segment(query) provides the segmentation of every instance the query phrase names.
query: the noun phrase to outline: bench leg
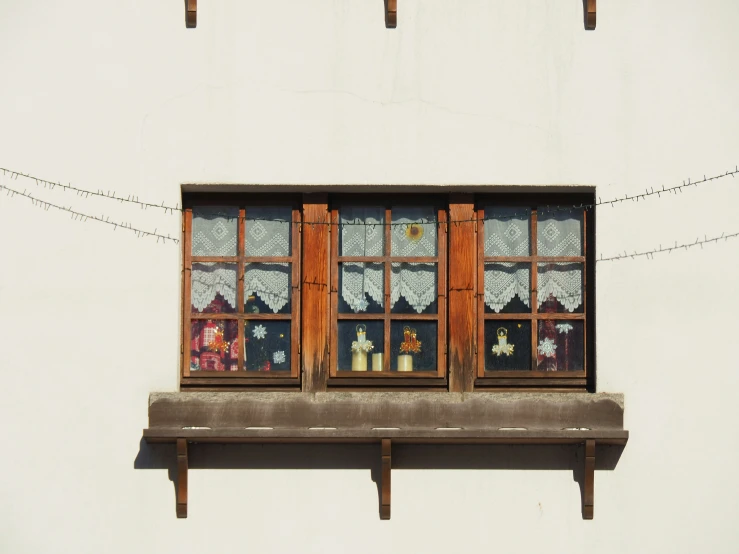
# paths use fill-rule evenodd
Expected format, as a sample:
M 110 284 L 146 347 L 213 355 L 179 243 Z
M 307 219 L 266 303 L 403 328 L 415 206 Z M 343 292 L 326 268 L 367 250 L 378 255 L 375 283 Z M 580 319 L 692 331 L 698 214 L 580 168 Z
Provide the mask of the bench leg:
M 381 495 L 380 518 L 383 520 L 390 520 L 391 478 L 391 439 L 382 439 L 381 450 Z
M 178 468 L 177 479 L 176 512 L 178 518 L 187 518 L 187 495 L 188 473 L 188 453 L 187 440 L 183 438 L 177 438 L 177 464 Z
M 585 456 L 583 502 L 582 512 L 583 514 L 583 519 L 593 519 L 594 515 L 594 485 L 595 463 L 595 440 L 589 439 L 585 441 Z

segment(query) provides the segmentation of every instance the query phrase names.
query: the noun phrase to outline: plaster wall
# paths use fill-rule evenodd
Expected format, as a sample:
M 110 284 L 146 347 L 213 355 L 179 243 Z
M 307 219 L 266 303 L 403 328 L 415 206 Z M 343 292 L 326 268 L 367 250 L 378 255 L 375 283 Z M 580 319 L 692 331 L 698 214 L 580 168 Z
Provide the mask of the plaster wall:
M 0 166 L 53 180 L 169 204 L 180 202 L 183 183 L 246 184 L 594 185 L 602 200 L 726 172 L 739 163 L 739 75 L 736 70 L 738 2 L 718 0 L 709 6 L 689 0 L 600 1 L 597 31 L 585 32 L 579 0 L 400 0 L 397 30 L 385 30 L 381 0 L 200 1 L 197 30 L 185 29 L 183 1 L 0 1 Z M 252 448 L 241 453 L 258 468 L 191 470 L 189 519 L 175 519 L 173 487 L 165 469 L 135 469 L 149 392 L 178 389 L 180 249 L 90 221 L 85 223 L 4 194 L 0 198 L 0 410 L 4 446 L 0 461 L 0 551 L 9 553 L 74 552 L 405 552 L 736 552 L 739 541 L 736 458 L 739 452 L 736 350 L 738 239 L 646 258 L 597 263 L 598 391 L 624 393 L 630 440 L 614 471 L 596 472 L 595 521 L 581 520 L 579 489 L 565 465 L 523 471 L 521 448 L 466 450 L 482 466 L 494 454 L 497 469 L 417 469 L 435 449 L 406 450 L 393 474 L 393 520 L 380 522 L 369 468 L 375 451 L 332 448 L 325 453 Z M 739 231 L 737 180 L 727 177 L 680 193 L 598 210 L 597 251 L 605 257 Z M 85 212 L 178 237 L 180 217 L 67 193 L 0 174 L 0 183 Z M 318 469 L 270 468 L 268 461 L 298 455 Z M 199 463 L 214 465 L 227 454 L 216 446 L 200 453 Z M 533 453 L 565 459 L 570 452 L 540 453 Z

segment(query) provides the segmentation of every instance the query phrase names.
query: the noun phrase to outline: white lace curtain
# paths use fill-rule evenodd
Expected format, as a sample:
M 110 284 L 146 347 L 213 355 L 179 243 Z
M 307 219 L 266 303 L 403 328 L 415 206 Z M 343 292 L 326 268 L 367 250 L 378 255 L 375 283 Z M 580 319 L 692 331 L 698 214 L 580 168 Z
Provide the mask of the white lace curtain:
M 485 212 L 485 256 L 526 256 L 530 254 L 530 210 L 523 208 L 487 208 Z M 575 210 L 552 209 L 538 211 L 537 240 L 538 254 L 542 256 L 582 256 L 582 212 Z M 516 295 L 525 306 L 530 306 L 530 263 L 487 263 L 485 267 L 484 301 L 494 312 L 500 312 Z M 538 270 L 538 308 L 551 296 L 555 297 L 571 313 L 582 304 L 582 265 L 574 263 L 555 263 L 551 264 L 540 264 Z
M 434 210 L 430 208 L 403 207 L 392 209 L 394 225 L 391 229 L 391 256 L 437 256 L 437 232 Z M 380 207 L 345 207 L 340 210 L 341 238 L 341 256 L 380 256 L 384 255 L 385 209 Z M 436 298 L 437 284 L 436 264 L 420 263 L 392 263 L 390 276 L 391 290 L 391 309 L 402 296 L 417 313 L 423 312 Z M 341 293 L 344 300 L 354 312 L 366 311 L 369 304 L 367 296 L 380 306 L 384 306 L 384 282 L 383 263 L 343 262 L 341 268 Z
M 291 256 L 291 209 L 287 207 L 249 207 L 246 214 L 245 231 L 245 252 L 247 256 Z M 237 256 L 238 209 L 227 207 L 201 207 L 193 209 L 193 256 Z M 244 285 L 245 298 L 255 294 L 276 314 L 289 302 L 290 286 L 290 263 L 248 263 L 245 268 Z M 232 308 L 236 309 L 236 265 L 224 263 L 194 263 L 191 274 L 192 303 L 195 309 L 202 311 L 220 294 Z

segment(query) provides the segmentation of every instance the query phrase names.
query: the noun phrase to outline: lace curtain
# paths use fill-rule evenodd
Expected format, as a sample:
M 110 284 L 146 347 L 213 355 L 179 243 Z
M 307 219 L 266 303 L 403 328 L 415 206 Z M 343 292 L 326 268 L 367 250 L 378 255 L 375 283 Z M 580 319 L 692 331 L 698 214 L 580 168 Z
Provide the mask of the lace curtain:
M 287 207 L 249 207 L 246 212 L 245 233 L 245 252 L 247 256 L 291 256 L 291 209 Z M 192 255 L 197 256 L 237 256 L 238 209 L 230 207 L 198 207 L 193 209 Z M 291 267 L 289 263 L 248 263 L 245 268 L 244 285 L 245 298 L 255 294 L 276 314 L 289 302 Z M 220 294 L 232 308 L 236 309 L 236 264 L 210 263 L 194 263 L 191 274 L 192 304 L 198 311 L 202 311 Z
M 236 310 L 236 290 L 237 275 L 236 264 L 212 263 L 193 263 L 191 274 L 191 292 L 192 306 L 199 312 L 203 312 L 215 299 L 217 294 L 221 295 L 230 306 L 232 311 Z
M 376 207 L 347 207 L 340 210 L 341 240 L 341 256 L 382 256 L 384 252 L 384 208 Z M 341 264 L 342 297 L 354 312 L 365 311 L 369 305 L 367 295 L 381 307 L 384 303 L 384 282 L 383 263 L 345 262 Z
M 193 207 L 192 236 L 192 256 L 237 256 L 237 243 L 238 221 L 239 212 L 237 208 L 231 207 L 211 206 L 213 207 Z
M 391 226 L 391 256 L 437 256 L 437 231 L 433 208 L 402 207 L 393 209 L 393 223 L 398 225 Z M 340 210 L 341 240 L 341 256 L 382 256 L 384 252 L 384 207 L 347 207 Z M 420 263 L 393 263 L 391 273 L 391 300 L 391 309 L 402 296 L 417 313 L 423 312 L 436 298 L 437 282 L 436 264 Z M 383 263 L 345 262 L 341 264 L 342 298 L 355 313 L 365 311 L 368 306 L 368 297 L 382 307 L 384 302 L 384 282 Z
M 526 256 L 530 254 L 530 210 L 519 208 L 487 208 L 485 212 L 485 256 Z M 579 210 L 539 210 L 537 230 L 537 249 L 540 256 L 582 256 L 582 215 Z M 530 263 L 487 263 L 485 267 L 484 301 L 494 312 L 500 312 L 517 295 L 525 306 L 530 306 Z M 564 306 L 567 311 L 572 312 L 582 304 L 582 264 L 554 263 L 538 265 L 538 308 L 552 295 Z
M 292 212 L 290 207 L 247 207 L 245 227 L 245 256 L 291 256 L 291 228 Z M 245 270 L 244 281 L 245 298 L 255 294 L 276 314 L 289 302 L 291 265 L 287 263 L 248 263 Z

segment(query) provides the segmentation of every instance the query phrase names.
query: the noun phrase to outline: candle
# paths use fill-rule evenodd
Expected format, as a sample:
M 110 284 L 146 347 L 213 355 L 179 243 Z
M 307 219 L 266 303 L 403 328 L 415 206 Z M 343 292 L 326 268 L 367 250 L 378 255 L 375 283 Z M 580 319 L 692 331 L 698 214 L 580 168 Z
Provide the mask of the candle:
M 384 366 L 383 353 L 373 353 L 372 356 L 372 371 L 384 371 Z
M 352 371 L 367 371 L 367 353 L 363 351 L 355 351 L 352 355 Z
M 398 368 L 397 368 L 399 372 L 413 372 L 413 356 L 405 354 L 407 355 L 399 355 L 398 358 Z

